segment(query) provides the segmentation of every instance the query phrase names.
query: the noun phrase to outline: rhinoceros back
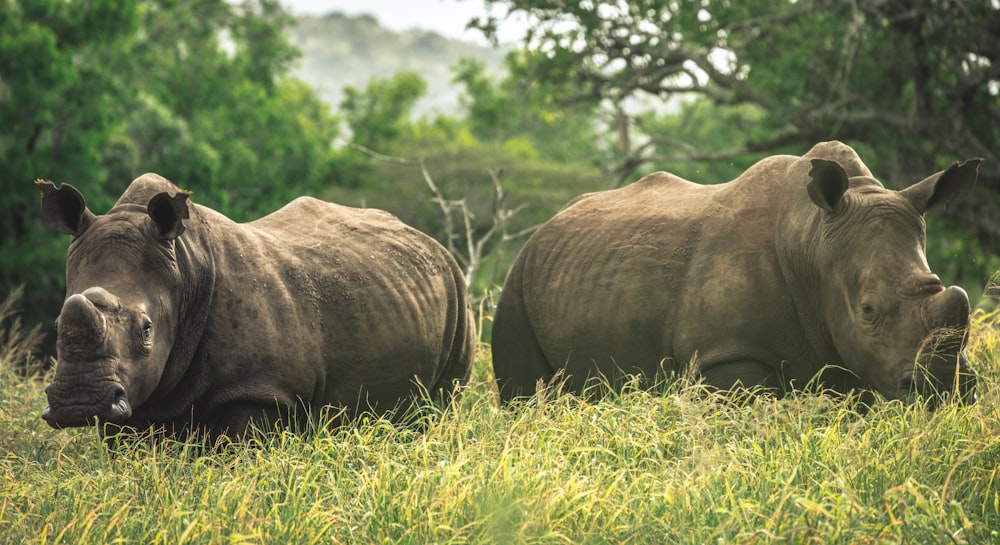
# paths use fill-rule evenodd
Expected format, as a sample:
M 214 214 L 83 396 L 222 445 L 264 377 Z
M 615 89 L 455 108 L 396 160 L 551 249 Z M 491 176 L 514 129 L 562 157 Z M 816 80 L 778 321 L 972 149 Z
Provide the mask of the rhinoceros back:
M 493 363 L 503 397 L 533 392 L 533 382 L 539 377 L 551 378 L 557 369 L 565 369 L 570 376 L 572 390 L 580 390 L 597 360 L 597 369 L 608 370 L 614 366 L 626 371 L 636 371 L 635 365 L 655 365 L 671 352 L 670 340 L 662 334 L 678 310 L 680 292 L 703 234 L 705 209 L 710 207 L 717 189 L 692 183 L 672 175 L 658 172 L 622 189 L 586 195 L 574 200 L 533 235 L 512 267 L 501 294 L 493 328 Z M 611 354 L 625 356 L 612 361 Z
M 418 383 L 429 391 L 450 389 L 453 381 L 463 381 L 468 375 L 475 340 L 465 282 L 453 259 L 440 244 L 384 211 L 352 208 L 302 197 L 267 217 L 240 226 L 245 232 L 216 259 L 220 268 L 213 314 L 214 342 L 225 349 L 240 352 L 259 373 L 262 391 L 287 392 L 291 404 L 295 395 L 314 405 L 328 404 L 380 411 L 390 409 L 419 394 Z M 237 384 L 247 381 L 247 368 L 229 368 L 226 379 Z M 249 331 L 240 331 L 242 319 Z

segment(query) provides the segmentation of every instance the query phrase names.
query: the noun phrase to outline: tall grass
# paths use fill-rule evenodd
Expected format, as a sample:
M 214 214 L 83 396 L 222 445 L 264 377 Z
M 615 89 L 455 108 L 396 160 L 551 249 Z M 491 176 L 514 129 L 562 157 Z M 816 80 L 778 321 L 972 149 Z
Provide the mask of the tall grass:
M 53 431 L 37 416 L 44 405 L 43 380 L 14 374 L 5 359 L 0 381 L 0 543 L 226 543 L 656 543 L 1000 543 L 1000 421 L 996 359 L 1000 344 L 995 313 L 975 316 L 970 353 L 982 374 L 980 400 L 973 406 L 946 405 L 933 411 L 896 402 L 880 402 L 866 415 L 857 414 L 847 403 L 812 394 L 723 404 L 696 387 L 673 383 L 654 393 L 631 389 L 594 403 L 546 393 L 510 409 L 498 408 L 485 354 L 477 359 L 476 381 L 458 402 L 428 416 L 422 429 L 399 427 L 381 419 L 304 436 L 276 434 L 220 451 L 175 441 L 139 442 L 109 453 L 93 429 Z

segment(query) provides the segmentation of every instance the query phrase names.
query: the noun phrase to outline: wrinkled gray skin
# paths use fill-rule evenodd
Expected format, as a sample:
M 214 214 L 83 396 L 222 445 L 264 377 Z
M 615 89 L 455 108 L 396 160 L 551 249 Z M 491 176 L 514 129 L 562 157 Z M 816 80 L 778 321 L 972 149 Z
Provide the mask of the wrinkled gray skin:
M 55 428 L 107 423 L 112 434 L 124 426 L 176 431 L 198 429 L 213 435 L 243 436 L 251 422 L 267 427 L 293 415 L 301 422 L 304 407 L 314 411 L 326 404 L 347 409 L 347 415 L 369 410 L 379 413 L 407 405 L 423 391 L 445 398 L 468 377 L 474 349 L 473 322 L 462 273 L 444 247 L 385 212 L 350 208 L 304 197 L 259 220 L 241 225 L 210 209 L 190 202 L 186 193 L 155 173 L 136 178 L 107 215 L 92 215 L 77 189 L 41 182 L 43 218 L 50 227 L 74 237 L 67 256 L 67 298 L 57 321 L 58 362 L 42 417 Z
M 503 288 L 494 320 L 492 346 L 495 373 L 503 400 L 534 393 L 537 382 L 564 372 L 569 390 L 581 393 L 588 377 L 602 376 L 613 384 L 626 373 L 652 377 L 661 372 L 684 372 L 693 360 L 707 385 L 724 390 L 761 387 L 780 394 L 815 380 L 833 392 L 876 389 L 889 399 L 906 399 L 912 394 L 958 390 L 965 399 L 974 399 L 975 375 L 963 352 L 970 311 L 967 295 L 960 287 L 944 287 L 925 260 L 925 210 L 941 207 L 975 183 L 979 160 L 957 164 L 902 191 L 885 190 L 851 148 L 839 142 L 819 143 L 803 157 L 773 156 L 760 161 L 735 180 L 721 185 L 699 185 L 659 171 L 625 188 L 579 196 L 533 235 L 517 258 Z

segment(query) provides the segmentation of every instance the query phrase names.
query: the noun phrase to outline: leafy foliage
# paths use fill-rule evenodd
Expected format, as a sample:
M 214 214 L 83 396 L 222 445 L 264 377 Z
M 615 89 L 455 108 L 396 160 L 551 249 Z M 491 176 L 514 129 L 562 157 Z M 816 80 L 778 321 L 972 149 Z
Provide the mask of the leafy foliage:
M 523 45 L 532 61 L 526 72 L 535 81 L 577 90 L 562 100 L 602 106 L 616 134 L 618 182 L 628 181 L 640 165 L 660 166 L 681 160 L 708 163 L 785 151 L 802 153 L 817 141 L 839 139 L 866 150 L 865 159 L 890 187 L 905 187 L 957 160 L 984 156 L 979 183 L 974 193 L 949 207 L 946 238 L 972 233 L 967 249 L 941 258 L 965 263 L 963 281 L 983 285 L 1000 253 L 1000 163 L 996 154 L 1000 137 L 1000 7 L 996 2 L 961 3 L 946 0 L 837 2 L 833 0 L 740 2 L 634 0 L 568 3 L 545 0 L 490 0 L 489 5 L 506 9 L 501 14 L 473 22 L 491 37 L 507 15 L 526 15 L 535 22 Z M 756 112 L 753 127 L 716 131 L 708 141 L 688 131 L 649 121 L 648 109 L 634 104 L 665 103 L 674 108 L 689 96 L 701 97 L 693 107 L 711 104 L 718 111 L 709 115 L 721 130 L 736 107 L 752 108 Z M 969 267 L 977 254 L 990 256 Z M 692 107 L 680 106 L 683 118 Z M 940 260 L 932 265 L 950 268 Z
M 565 90 L 558 86 L 540 85 L 524 73 L 524 67 L 530 65 L 530 60 L 521 53 L 514 52 L 507 55 L 505 62 L 508 74 L 504 77 L 497 77 L 488 73 L 484 64 L 474 59 L 464 59 L 456 66 L 454 80 L 465 88 L 462 103 L 466 111 L 465 121 L 473 135 L 484 143 L 511 149 L 521 146 L 524 150 L 551 161 L 562 163 L 593 164 L 598 153 L 600 141 L 595 120 L 595 110 L 591 104 L 565 104 L 559 100 Z
M 550 88 L 533 86 L 512 75 L 501 77 L 487 74 L 485 64 L 467 58 L 455 67 L 455 81 L 464 84 L 466 116 L 460 119 L 444 115 L 415 119 L 414 106 L 426 91 L 426 83 L 417 74 L 404 72 L 387 79 L 372 79 L 364 90 L 346 86 L 341 111 L 351 133 L 351 145 L 359 153 L 343 157 L 344 172 L 339 173 L 341 184 L 322 193 L 326 198 L 349 205 L 378 207 L 392 211 L 407 223 L 434 235 L 449 248 L 456 233 L 449 231 L 439 205 L 443 199 L 461 203 L 463 221 L 469 221 L 468 231 L 460 236 L 481 237 L 496 229 L 497 210 L 516 211 L 503 226 L 507 233 L 521 232 L 548 219 L 571 197 L 603 186 L 601 173 L 592 165 L 597 141 L 592 111 L 558 106 Z M 499 252 L 471 285 L 474 298 L 498 286 L 517 250 L 506 254 L 504 237 L 486 236 L 483 256 Z M 497 182 L 514 189 L 502 205 L 497 202 Z M 431 177 L 440 192 L 429 192 L 425 178 Z M 513 71 L 518 57 L 510 55 L 506 62 Z M 456 255 L 460 263 L 470 256 Z
M 254 0 L 235 5 L 224 0 L 104 2 L 66 2 L 59 0 L 6 0 L 0 17 L 0 122 L 6 129 L 0 137 L 0 164 L 6 197 L 0 203 L 0 293 L 25 283 L 26 320 L 31 323 L 56 316 L 62 296 L 63 249 L 69 243 L 44 230 L 37 216 L 38 195 L 29 183 L 37 177 L 76 184 L 86 194 L 91 210 L 105 212 L 133 177 L 152 170 L 195 192 L 197 199 L 239 219 L 253 218 L 326 183 L 339 158 L 331 144 L 339 132 L 339 123 L 309 85 L 284 76 L 297 54 L 283 32 L 291 21 L 276 0 Z
M 374 79 L 386 79 L 402 72 L 416 72 L 427 82 L 427 91 L 413 108 L 417 116 L 453 115 L 458 109 L 460 89 L 452 84 L 452 68 L 463 58 L 474 58 L 485 64 L 491 72 L 499 70 L 503 62 L 504 51 L 477 44 L 449 39 L 430 31 L 418 28 L 396 31 L 383 27 L 373 16 L 366 14 L 351 15 L 332 11 L 322 16 L 300 15 L 289 30 L 290 42 L 302 51 L 302 57 L 290 74 L 311 83 L 327 103 L 337 107 L 344 98 L 343 89 L 348 86 L 363 90 Z
M 903 11 L 894 2 L 771 1 L 754 4 L 687 0 L 571 3 L 530 0 L 494 0 L 491 4 L 531 15 L 537 22 L 521 50 L 506 52 L 503 73 L 495 71 L 498 56 L 459 62 L 448 77 L 439 72 L 385 74 L 346 89 L 335 113 L 309 85 L 288 75 L 300 58 L 295 44 L 311 51 L 301 75 L 321 73 L 316 57 L 371 63 L 389 54 L 371 41 L 427 59 L 453 56 L 462 48 L 417 31 L 390 39 L 374 20 L 332 15 L 292 21 L 276 0 L 83 2 L 3 0 L 0 20 L 0 165 L 6 198 L 0 201 L 0 294 L 24 283 L 25 322 L 50 321 L 57 313 L 63 290 L 63 251 L 68 241 L 41 228 L 32 178 L 76 183 L 97 213 L 107 210 L 131 178 L 153 170 L 194 191 L 194 199 L 241 221 L 255 218 L 302 194 L 390 210 L 418 228 L 442 238 L 441 220 L 417 168 L 381 163 L 340 144 L 351 142 L 387 155 L 421 160 L 447 197 L 465 201 L 476 233 L 488 233 L 493 209 L 493 174 L 504 183 L 516 231 L 546 220 L 574 195 L 632 181 L 655 167 L 709 184 L 729 180 L 765 153 L 800 153 L 817 140 L 837 137 L 850 142 L 890 185 L 904 185 L 957 159 L 978 155 L 995 159 L 997 95 L 997 8 L 986 2 L 967 6 L 939 0 L 924 0 Z M 997 238 L 996 160 L 985 162 L 977 195 L 950 208 L 947 218 L 931 218 L 929 258 L 934 269 L 965 284 L 974 298 L 986 277 L 1000 265 Z M 462 111 L 453 115 L 423 110 L 420 103 L 440 94 L 445 80 L 460 91 Z M 495 287 L 517 249 L 494 258 L 489 271 L 472 288 L 480 293 Z M 329 48 L 317 36 L 330 35 L 329 24 L 345 30 Z M 478 24 L 488 31 L 501 21 L 485 20 Z
M 352 132 L 352 142 L 371 149 L 380 149 L 385 147 L 392 141 L 400 138 L 409 125 L 413 108 L 417 100 L 426 92 L 427 84 L 418 74 L 411 72 L 401 72 L 386 80 L 372 79 L 364 93 L 350 85 L 344 89 L 345 96 L 341 104 L 341 109 Z

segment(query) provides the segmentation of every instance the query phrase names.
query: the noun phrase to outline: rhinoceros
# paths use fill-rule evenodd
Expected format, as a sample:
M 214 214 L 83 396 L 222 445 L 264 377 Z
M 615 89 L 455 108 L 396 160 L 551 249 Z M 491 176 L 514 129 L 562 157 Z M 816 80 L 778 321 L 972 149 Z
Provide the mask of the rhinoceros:
M 822 142 L 802 156 L 779 155 L 762 159 L 729 183 L 700 185 L 660 171 L 622 188 L 583 195 L 571 201 L 528 240 L 512 266 L 499 297 L 492 333 L 493 367 L 503 401 L 534 393 L 538 383 L 563 374 L 565 389 L 591 392 L 587 381 L 596 376 L 613 387 L 632 375 L 649 378 L 662 374 L 697 374 L 709 389 L 784 393 L 807 386 L 834 392 L 879 392 L 889 399 L 914 399 L 929 392 L 949 392 L 966 400 L 973 396 L 976 377 L 963 351 L 971 306 L 962 287 L 944 287 L 925 261 L 925 210 L 941 208 L 976 182 L 979 159 L 956 164 L 900 191 L 887 190 L 874 176 L 851 147 L 839 142 Z
M 349 418 L 362 412 L 404 411 L 417 397 L 429 394 L 444 400 L 468 377 L 475 344 L 473 321 L 464 278 L 453 258 L 436 241 L 381 210 L 356 209 L 302 196 L 263 218 L 241 224 L 189 199 L 189 194 L 157 174 L 145 174 L 133 181 L 106 215 L 94 215 L 77 189 L 40 180 L 42 216 L 47 226 L 74 237 L 67 251 L 66 298 L 57 320 L 57 364 L 42 417 L 55 428 L 100 424 L 114 435 L 124 428 L 203 431 L 212 436 L 242 437 L 251 425 L 263 428 L 309 416 L 327 405 L 342 408 Z

